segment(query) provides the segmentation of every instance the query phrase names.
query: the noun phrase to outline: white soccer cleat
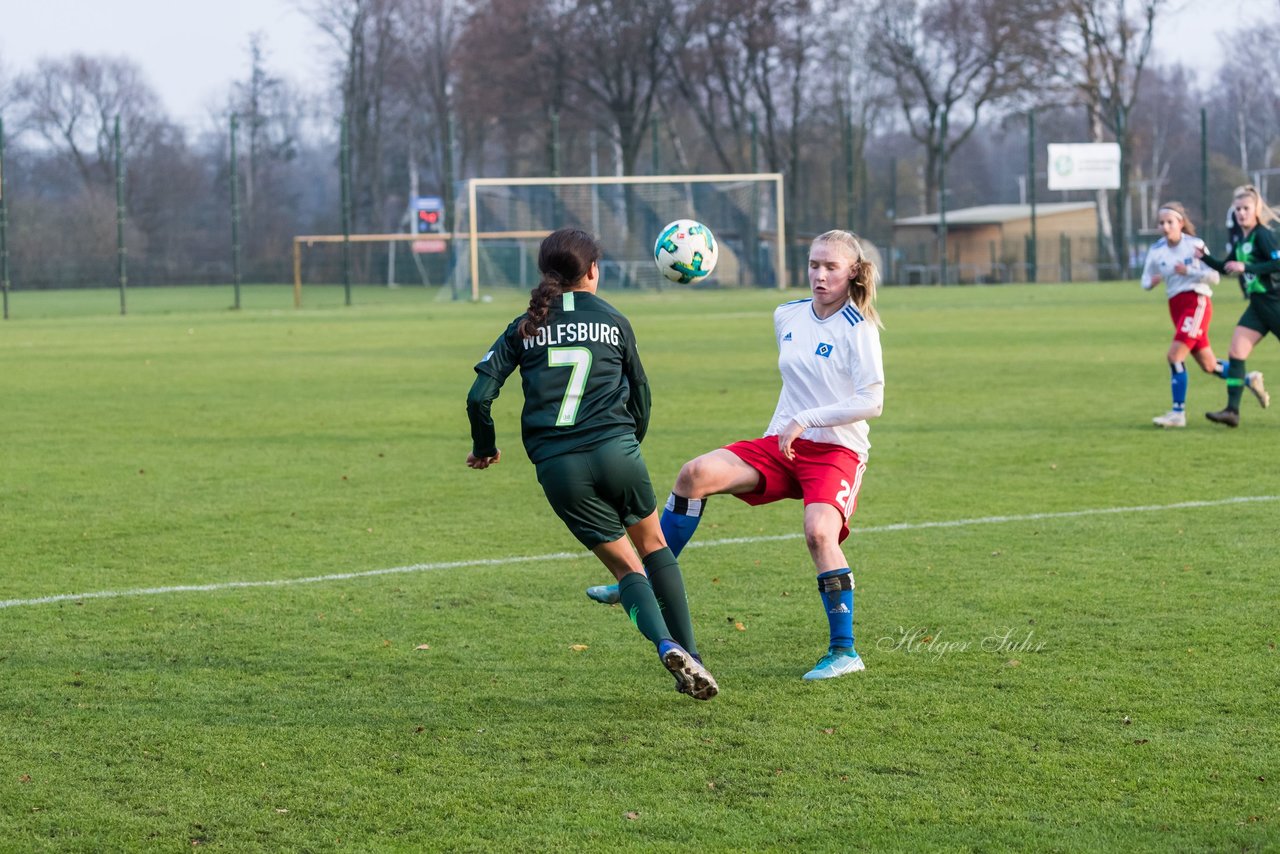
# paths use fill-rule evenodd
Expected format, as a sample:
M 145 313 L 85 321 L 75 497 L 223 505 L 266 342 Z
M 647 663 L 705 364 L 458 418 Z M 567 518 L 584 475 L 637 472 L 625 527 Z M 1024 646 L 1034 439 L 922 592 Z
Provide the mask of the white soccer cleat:
M 1171 411 L 1163 415 L 1159 416 L 1152 419 L 1154 425 L 1164 428 L 1182 428 L 1186 426 L 1186 417 L 1184 411 Z
M 1270 397 L 1264 386 L 1264 377 L 1262 371 L 1253 371 L 1246 374 L 1245 386 L 1254 394 L 1262 408 L 1268 408 L 1270 401 Z
M 718 685 L 713 677 L 696 657 L 686 651 L 683 647 L 671 640 L 663 640 L 659 646 L 659 654 L 663 664 L 677 681 L 677 690 L 699 700 L 709 700 L 718 694 Z

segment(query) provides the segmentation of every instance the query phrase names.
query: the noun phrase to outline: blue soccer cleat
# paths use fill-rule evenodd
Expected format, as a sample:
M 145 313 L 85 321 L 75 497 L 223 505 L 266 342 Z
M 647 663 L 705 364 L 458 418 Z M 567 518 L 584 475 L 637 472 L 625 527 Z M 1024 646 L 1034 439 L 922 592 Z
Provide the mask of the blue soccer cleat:
M 609 605 L 618 604 L 620 600 L 619 584 L 606 585 L 594 586 L 587 588 L 586 595 L 593 600 L 602 604 Z
M 715 680 L 698 659 L 674 641 L 664 640 L 659 644 L 658 651 L 664 665 L 677 681 L 677 690 L 699 700 L 708 700 L 718 694 L 718 686 Z
M 805 680 L 815 680 L 830 679 L 865 670 L 864 662 L 852 648 L 831 648 L 803 678 Z

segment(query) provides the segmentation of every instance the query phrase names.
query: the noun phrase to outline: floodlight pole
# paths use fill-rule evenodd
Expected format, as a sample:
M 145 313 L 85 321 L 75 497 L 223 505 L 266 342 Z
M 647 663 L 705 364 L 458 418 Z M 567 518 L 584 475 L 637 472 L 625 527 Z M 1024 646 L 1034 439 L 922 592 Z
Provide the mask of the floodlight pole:
M 343 273 L 345 305 L 351 306 L 351 272 L 350 249 L 351 217 L 350 190 L 350 176 L 349 117 L 344 114 L 341 125 L 340 144 L 340 172 L 343 242 Z
M 870 225 L 869 221 L 870 215 L 868 167 L 865 150 L 865 135 L 862 152 L 857 161 L 857 166 L 859 179 L 858 184 L 860 188 L 859 201 L 859 217 L 860 233 L 865 237 L 870 231 Z
M 552 108 L 550 112 L 550 138 L 549 142 L 550 172 L 551 177 L 560 177 L 560 121 L 558 109 Z
M 122 316 L 127 313 L 126 302 L 127 277 L 126 266 L 124 186 L 124 170 L 120 136 L 120 117 L 117 113 L 114 122 L 113 140 L 115 152 L 115 165 L 117 224 L 118 279 L 120 298 L 120 312 Z
M 1206 110 L 1203 106 L 1200 110 L 1200 138 L 1201 196 L 1202 200 L 1201 219 L 1207 232 L 1210 223 L 1209 214 L 1208 181 L 1207 115 Z
M 940 285 L 945 285 L 947 278 L 947 236 L 946 213 L 946 186 L 945 181 L 947 126 L 947 111 L 944 107 L 941 118 L 940 145 L 938 162 L 939 228 L 938 242 L 939 254 Z
M 660 173 L 659 119 L 655 114 L 651 119 L 651 162 L 652 174 L 656 175 Z
M 5 193 L 4 178 L 4 132 L 3 119 L 0 117 L 0 290 L 3 294 L 3 319 L 9 319 L 9 297 L 10 283 L 9 256 L 7 244 L 7 197 Z
M 1028 198 L 1030 206 L 1030 242 L 1027 249 L 1028 276 L 1031 283 L 1037 282 L 1038 274 L 1037 216 L 1036 207 L 1036 187 L 1035 182 L 1036 168 L 1035 116 L 1033 111 L 1028 113 L 1028 167 L 1027 184 Z
M 751 213 L 752 221 L 751 231 L 752 239 L 752 265 L 754 271 L 761 267 L 761 249 L 758 232 L 760 216 L 760 206 L 758 188 L 752 187 L 752 209 Z M 749 113 L 750 121 L 750 161 L 752 174 L 758 174 L 758 131 L 756 115 L 754 111 Z M 778 288 L 785 288 L 785 266 L 777 266 L 777 283 Z M 783 226 L 780 221 L 778 227 Z
M 895 235 L 895 223 L 897 216 L 896 208 L 898 199 L 897 183 L 898 169 L 898 163 L 897 158 L 893 156 L 890 160 L 890 175 L 889 208 L 887 212 L 889 221 L 889 233 L 888 250 L 886 262 L 887 272 L 887 281 L 896 282 Z
M 846 217 L 847 227 L 851 232 L 856 230 L 853 226 L 854 218 L 855 190 L 853 123 L 851 113 L 844 123 L 845 188 L 846 192 L 847 210 Z
M 234 293 L 234 309 L 239 310 L 241 306 L 241 269 L 240 262 L 241 250 L 239 238 L 239 223 L 240 217 L 238 191 L 238 168 L 237 145 L 238 116 L 233 113 L 230 118 L 230 207 L 233 281 Z

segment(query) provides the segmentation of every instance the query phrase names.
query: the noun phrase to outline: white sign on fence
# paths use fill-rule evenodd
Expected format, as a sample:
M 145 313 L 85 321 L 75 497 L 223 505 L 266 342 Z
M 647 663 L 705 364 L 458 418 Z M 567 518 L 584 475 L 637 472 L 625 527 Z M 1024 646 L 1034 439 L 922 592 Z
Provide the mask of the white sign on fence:
M 1094 143 L 1090 144 L 1048 144 L 1048 190 L 1078 190 L 1117 189 L 1120 185 L 1120 146 L 1115 143 Z

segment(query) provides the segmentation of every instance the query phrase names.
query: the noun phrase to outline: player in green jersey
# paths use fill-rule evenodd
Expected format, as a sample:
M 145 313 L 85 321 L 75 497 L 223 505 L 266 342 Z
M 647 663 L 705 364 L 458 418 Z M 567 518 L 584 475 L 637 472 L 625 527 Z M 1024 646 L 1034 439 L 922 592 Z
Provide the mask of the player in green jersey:
M 1268 226 L 1277 218 L 1253 185 L 1245 185 L 1235 189 L 1233 208 L 1235 220 L 1240 230 L 1232 233 L 1226 260 L 1218 260 L 1200 248 L 1197 253 L 1207 265 L 1221 273 L 1240 274 L 1249 302 L 1235 329 L 1231 340 L 1227 373 L 1228 401 L 1224 410 L 1206 413 L 1208 419 L 1234 428 L 1240 424 L 1240 400 L 1246 387 L 1254 394 L 1264 409 L 1269 405 L 1270 398 L 1263 384 L 1263 375 L 1259 372 L 1246 373 L 1246 360 L 1254 347 L 1268 332 L 1280 337 L 1280 245 Z
M 477 377 L 466 399 L 473 446 L 466 465 L 481 470 L 501 461 L 490 409 L 508 375 L 520 369 L 524 399 L 521 421 L 523 444 L 552 508 L 578 540 L 595 554 L 618 581 L 622 605 L 639 631 L 656 646 L 662 663 L 675 676 L 678 690 L 702 701 L 717 695 L 718 686 L 697 655 L 681 571 L 663 536 L 656 511 L 656 499 L 639 446 L 649 423 L 650 393 L 630 322 L 598 295 L 600 247 L 590 235 L 578 229 L 560 229 L 541 243 L 538 264 L 542 281 L 533 289 L 527 314 L 515 318 L 476 366 Z

